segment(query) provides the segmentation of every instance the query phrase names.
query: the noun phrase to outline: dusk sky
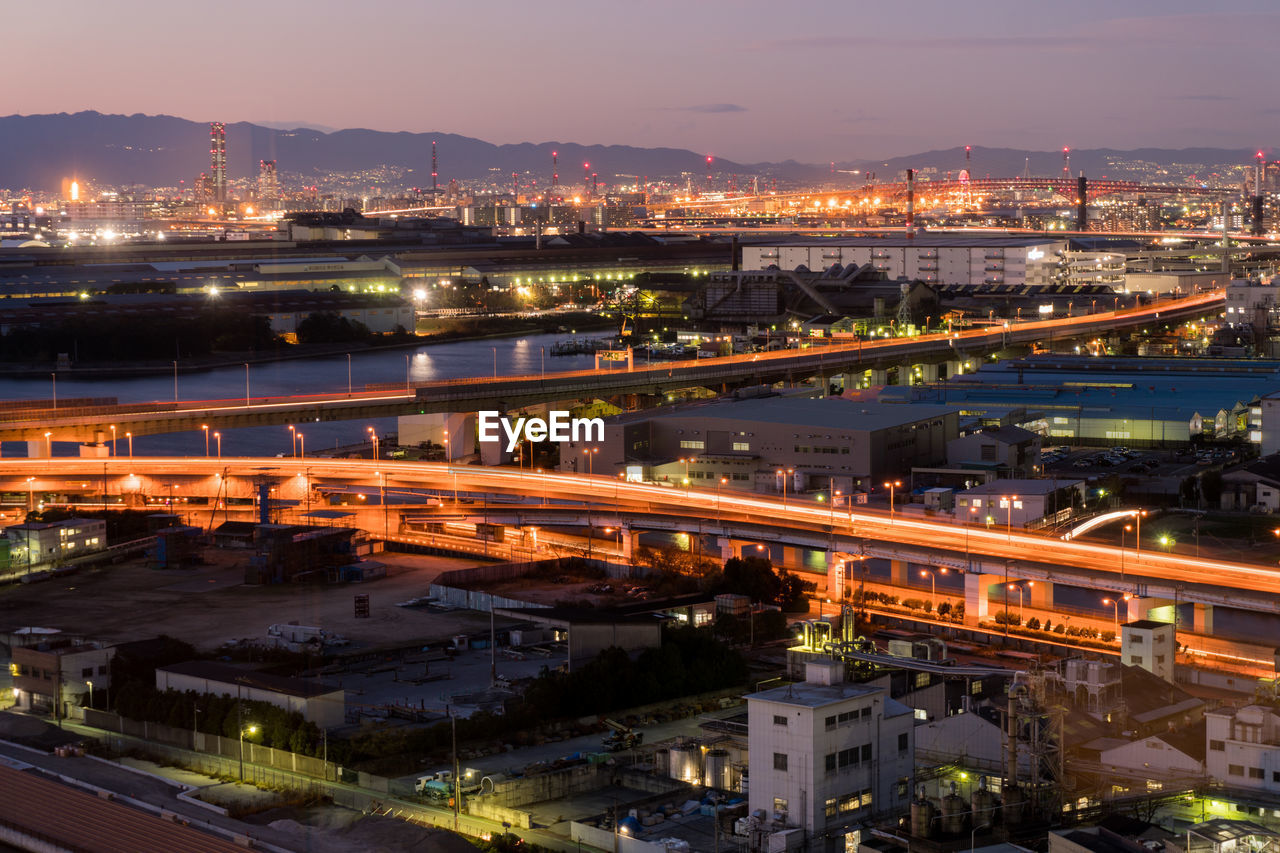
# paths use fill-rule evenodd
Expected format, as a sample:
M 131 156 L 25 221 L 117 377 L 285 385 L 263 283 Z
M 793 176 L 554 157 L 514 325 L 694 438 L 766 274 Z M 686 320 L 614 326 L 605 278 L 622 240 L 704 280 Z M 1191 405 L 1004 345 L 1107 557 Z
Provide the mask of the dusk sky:
M 735 0 L 435 3 L 428 0 L 254 0 L 114 0 L 48 0 L 6 5 L 7 66 L 18 75 L 4 91 L 2 112 L 28 114 L 96 110 L 113 113 L 164 113 L 194 119 L 458 133 L 498 143 L 556 141 L 688 148 L 739 161 L 796 159 L 811 162 L 878 157 L 967 144 L 1043 150 L 1071 147 L 1271 147 L 1280 110 L 1273 50 L 1280 37 L 1280 8 L 1274 0 L 1150 0 L 899 2 Z

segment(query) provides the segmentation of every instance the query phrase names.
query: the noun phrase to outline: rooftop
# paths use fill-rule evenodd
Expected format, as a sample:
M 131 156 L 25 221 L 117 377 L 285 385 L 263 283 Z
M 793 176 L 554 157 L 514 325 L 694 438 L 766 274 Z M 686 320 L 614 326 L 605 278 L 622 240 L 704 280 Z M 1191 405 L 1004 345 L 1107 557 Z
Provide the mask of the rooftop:
M 1047 495 L 1059 490 L 1075 486 L 1084 481 L 1068 479 L 1002 479 L 983 484 L 958 493 L 964 495 L 1030 496 L 1035 495 Z
M 310 698 L 343 690 L 340 686 L 314 680 L 289 677 L 248 670 L 211 661 L 190 661 L 157 668 L 157 670 L 226 684 L 236 684 L 302 698 Z
M 876 431 L 943 417 L 957 411 L 951 407 L 856 401 L 838 397 L 806 398 L 791 396 L 776 396 L 737 400 L 725 399 L 687 405 L 660 412 L 643 412 L 621 417 L 625 421 L 702 419 L 731 421 L 739 430 L 748 422 L 780 424 L 800 428 L 818 428 L 851 431 Z
M 852 699 L 879 695 L 884 697 L 884 716 L 892 717 L 905 713 L 912 713 L 911 709 L 890 697 L 884 688 L 845 682 L 829 685 L 806 682 L 801 682 L 746 695 L 745 699 L 771 702 L 809 708 L 818 708 Z

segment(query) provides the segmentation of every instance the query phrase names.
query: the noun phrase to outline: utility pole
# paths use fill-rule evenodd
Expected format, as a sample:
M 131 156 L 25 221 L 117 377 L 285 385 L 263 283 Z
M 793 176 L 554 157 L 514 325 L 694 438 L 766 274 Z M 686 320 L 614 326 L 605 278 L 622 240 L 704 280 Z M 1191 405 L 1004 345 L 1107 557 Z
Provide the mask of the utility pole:
M 459 828 L 460 802 L 460 778 L 457 751 L 456 724 L 456 716 L 450 708 L 450 715 L 452 738 L 454 793 L 454 831 L 457 832 Z

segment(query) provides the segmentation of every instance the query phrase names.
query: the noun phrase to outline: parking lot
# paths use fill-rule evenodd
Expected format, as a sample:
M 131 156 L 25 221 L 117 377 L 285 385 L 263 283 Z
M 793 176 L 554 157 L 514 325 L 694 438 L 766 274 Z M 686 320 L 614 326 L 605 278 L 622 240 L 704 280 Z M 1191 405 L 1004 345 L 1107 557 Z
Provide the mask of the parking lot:
M 1084 479 L 1094 479 L 1112 475 L 1120 477 L 1167 478 L 1179 482 L 1186 477 L 1238 461 L 1238 453 L 1222 448 L 1190 449 L 1141 449 L 1121 446 L 1110 448 L 1058 446 L 1045 448 L 1041 455 L 1045 474 Z

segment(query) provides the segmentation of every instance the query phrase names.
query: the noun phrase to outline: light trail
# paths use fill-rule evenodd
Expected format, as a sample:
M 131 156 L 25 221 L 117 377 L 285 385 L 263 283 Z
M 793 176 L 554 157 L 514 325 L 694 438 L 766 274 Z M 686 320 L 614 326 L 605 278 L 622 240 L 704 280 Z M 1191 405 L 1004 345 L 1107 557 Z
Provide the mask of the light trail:
M 612 477 L 385 460 L 362 460 L 267 458 L 109 458 L 4 459 L 0 461 L 0 480 L 9 479 L 3 488 L 14 492 L 66 490 L 69 483 L 93 483 L 104 477 L 205 478 L 224 475 L 247 479 L 276 475 L 314 483 L 327 478 L 377 489 L 382 481 L 375 471 L 385 475 L 387 485 L 423 487 L 447 491 L 471 492 L 520 496 L 528 501 L 520 509 L 533 507 L 533 502 L 580 502 L 589 513 L 645 513 L 686 518 L 707 525 L 740 523 L 767 524 L 786 531 L 832 534 L 1020 562 L 1040 563 L 1114 575 L 1126 574 L 1179 583 L 1280 595 L 1280 568 L 1071 541 L 1021 531 L 974 528 L 864 510 L 833 512 L 831 508 L 784 502 L 763 496 L 631 483 Z

